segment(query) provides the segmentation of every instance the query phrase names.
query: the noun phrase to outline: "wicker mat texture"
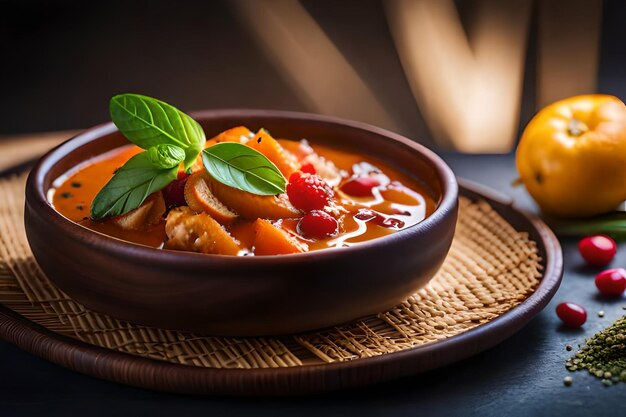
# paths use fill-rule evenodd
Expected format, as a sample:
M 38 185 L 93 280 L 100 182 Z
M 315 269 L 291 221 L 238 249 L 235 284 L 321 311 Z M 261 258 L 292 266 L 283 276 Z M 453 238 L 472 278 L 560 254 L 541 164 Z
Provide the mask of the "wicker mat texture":
M 0 303 L 30 320 L 54 332 L 98 346 L 134 355 L 191 366 L 217 368 L 252 368 L 289 367 L 346 361 L 400 351 L 456 335 L 490 321 L 519 304 L 535 290 L 541 278 L 541 267 L 535 244 L 526 234 L 515 230 L 484 201 L 473 202 L 461 197 L 457 231 L 449 254 L 443 266 L 427 287 L 420 290 L 405 302 L 386 312 L 352 323 L 317 332 L 272 338 L 235 338 L 215 337 L 141 326 L 88 310 L 55 287 L 38 268 L 27 243 L 23 223 L 25 175 L 0 180 L 0 265 Z

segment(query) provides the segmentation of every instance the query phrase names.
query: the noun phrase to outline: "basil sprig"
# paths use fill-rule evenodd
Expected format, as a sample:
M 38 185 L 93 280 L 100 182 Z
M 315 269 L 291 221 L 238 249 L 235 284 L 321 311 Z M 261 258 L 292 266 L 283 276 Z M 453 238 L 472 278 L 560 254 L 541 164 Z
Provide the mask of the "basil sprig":
M 189 116 L 169 104 L 153 98 L 136 94 L 120 94 L 112 98 L 109 105 L 112 121 L 129 141 L 146 150 L 130 159 L 118 170 L 110 181 L 99 191 L 91 205 L 90 216 L 93 220 L 98 220 L 111 216 L 122 215 L 140 206 L 151 193 L 161 190 L 177 177 L 178 167 L 182 162 L 187 170 L 195 161 L 206 142 L 205 134 L 201 126 Z
M 206 141 L 204 132 L 201 126 L 192 118 L 176 108 L 162 101 L 149 97 L 137 94 L 120 94 L 112 98 L 109 105 L 111 117 L 113 122 L 129 141 L 144 149 L 148 149 L 152 146 L 166 144 L 177 146 L 185 151 L 185 169 L 189 168 L 195 161 L 199 153 L 204 147 Z
M 112 216 L 124 214 L 140 206 L 151 193 L 161 190 L 178 177 L 178 164 L 169 168 L 164 168 L 153 163 L 149 151 L 145 151 L 132 157 L 120 168 L 109 182 L 98 193 L 92 203 L 90 211 L 90 216 L 93 220 L 97 220 Z
M 203 164 L 208 173 L 217 180 L 229 186 L 258 195 L 275 195 L 285 192 L 286 180 L 280 171 L 269 159 L 259 152 L 245 145 L 234 142 L 223 142 L 205 149 L 202 153 Z
M 110 104 L 110 112 L 113 122 L 127 139 L 144 150 L 127 161 L 102 188 L 93 200 L 90 211 L 90 219 L 99 220 L 109 217 L 121 215 L 139 207 L 151 193 L 161 190 L 177 178 L 178 171 L 181 163 L 186 171 L 193 165 L 206 143 L 205 133 L 200 125 L 189 116 L 172 106 L 159 100 L 138 94 L 123 94 L 112 97 Z M 202 157 L 205 168 L 215 179 L 229 186 L 258 195 L 273 195 L 285 192 L 286 180 L 275 165 L 261 153 L 247 146 L 237 143 L 221 143 L 204 150 Z
M 155 167 L 168 168 L 178 167 L 179 165 L 186 157 L 184 150 L 177 146 L 164 144 L 154 146 L 148 149 L 148 154 L 150 161 Z

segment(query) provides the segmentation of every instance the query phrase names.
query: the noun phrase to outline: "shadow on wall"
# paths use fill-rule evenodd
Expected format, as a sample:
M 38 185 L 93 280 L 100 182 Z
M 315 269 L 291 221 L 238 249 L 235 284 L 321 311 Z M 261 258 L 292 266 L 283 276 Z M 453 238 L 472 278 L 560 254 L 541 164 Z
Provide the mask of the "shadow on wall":
M 535 55 L 560 42 L 572 42 L 551 18 L 568 0 L 519 1 L 516 8 L 494 0 L 451 1 L 399 0 L 387 3 L 373 0 L 317 1 L 274 0 L 270 2 L 222 1 L 209 2 L 190 0 L 172 8 L 170 3 L 153 1 L 122 2 L 34 1 L 0 3 L 0 36 L 5 63 L 0 80 L 0 134 L 86 127 L 108 120 L 107 103 L 112 94 L 131 91 L 157 96 L 186 110 L 231 107 L 273 108 L 326 113 L 362 120 L 398 131 L 430 146 L 434 146 L 433 133 L 440 145 L 468 151 L 508 151 L 518 133 L 518 126 L 533 116 L 535 97 Z M 621 55 L 611 53 L 623 45 L 612 35 L 626 11 L 625 4 L 615 0 L 605 2 L 605 17 L 599 82 L 603 91 L 625 84 L 613 69 Z M 575 84 L 586 91 L 595 85 L 595 65 L 586 65 L 575 73 L 586 75 Z M 589 24 L 589 35 L 572 43 L 589 46 L 571 49 L 594 57 L 593 24 Z M 600 2 L 577 0 L 586 3 L 575 9 L 600 17 Z M 497 74 L 504 74 L 505 84 L 494 84 Z M 498 48 L 513 55 L 504 61 Z M 542 24 L 552 30 L 536 31 Z M 483 94 L 491 88 L 496 94 Z

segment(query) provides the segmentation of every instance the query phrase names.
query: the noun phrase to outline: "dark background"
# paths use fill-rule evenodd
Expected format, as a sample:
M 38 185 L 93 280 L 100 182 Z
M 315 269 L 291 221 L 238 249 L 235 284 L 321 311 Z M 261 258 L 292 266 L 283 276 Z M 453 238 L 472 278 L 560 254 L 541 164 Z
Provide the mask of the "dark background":
M 107 109 L 109 97 L 120 92 L 138 92 L 163 99 L 187 111 L 208 108 L 242 107 L 283 109 L 302 111 L 310 110 L 296 95 L 234 15 L 227 1 L 186 0 L 182 1 L 68 1 L 0 1 L 0 135 L 31 132 L 84 128 L 109 120 Z M 407 130 L 399 132 L 431 146 L 433 141 L 410 91 L 392 42 L 381 1 L 376 0 L 302 0 L 303 4 L 351 63 L 385 106 L 402 121 Z M 599 91 L 626 98 L 626 32 L 623 26 L 626 19 L 626 1 L 606 0 L 604 12 L 599 69 Z M 534 112 L 536 29 L 530 35 L 520 126 L 525 125 Z M 472 0 L 457 0 L 461 16 L 472 4 Z

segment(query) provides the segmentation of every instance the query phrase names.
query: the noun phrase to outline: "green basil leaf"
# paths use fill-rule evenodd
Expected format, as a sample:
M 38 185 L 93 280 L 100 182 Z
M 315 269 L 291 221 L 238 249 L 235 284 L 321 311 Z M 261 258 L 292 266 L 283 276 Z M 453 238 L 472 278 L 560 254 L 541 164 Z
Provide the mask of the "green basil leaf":
M 153 98 L 137 94 L 121 94 L 113 97 L 110 102 L 110 112 L 112 120 L 118 128 L 131 142 L 144 149 L 148 149 L 156 145 L 167 144 L 178 146 L 185 151 L 185 168 L 189 168 L 194 163 L 197 156 L 204 147 L 206 140 L 205 134 L 201 126 L 189 116 L 169 104 Z
M 140 206 L 149 195 L 164 188 L 171 182 L 177 178 L 178 166 L 170 168 L 161 168 L 153 165 L 150 159 L 149 152 L 145 151 L 132 157 L 118 170 L 112 178 L 99 192 L 93 200 L 90 210 L 90 218 L 94 220 L 100 220 L 107 217 L 121 215 L 126 213 Z
M 285 192 L 286 180 L 277 167 L 261 153 L 245 145 L 233 142 L 224 142 L 205 149 L 202 153 L 202 157 L 205 168 L 210 175 L 217 180 L 229 186 L 258 195 L 275 195 Z
M 154 166 L 162 168 L 171 168 L 179 165 L 185 158 L 185 153 L 183 149 L 174 145 L 163 144 L 154 146 L 148 149 L 149 160 Z

